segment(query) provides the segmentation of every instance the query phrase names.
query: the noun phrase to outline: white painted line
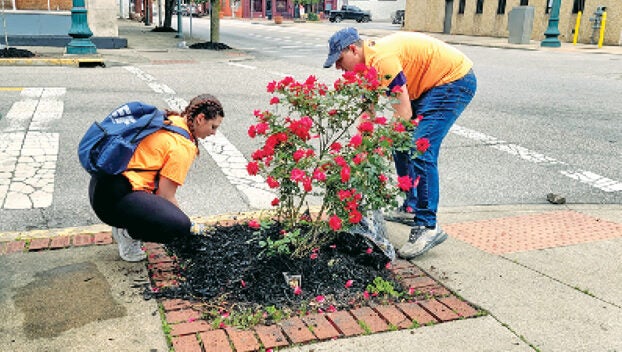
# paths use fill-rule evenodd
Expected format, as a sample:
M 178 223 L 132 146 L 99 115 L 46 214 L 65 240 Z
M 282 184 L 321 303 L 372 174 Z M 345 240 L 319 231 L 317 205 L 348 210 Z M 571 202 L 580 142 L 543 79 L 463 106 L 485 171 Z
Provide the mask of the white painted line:
M 20 209 L 43 208 L 51 206 L 53 198 L 55 171 L 59 146 L 59 135 L 55 133 L 27 132 L 24 142 L 5 200 L 4 209 Z
M 542 165 L 557 165 L 566 166 L 569 164 L 544 155 L 515 144 L 506 142 L 480 132 L 456 125 L 451 128 L 450 132 L 482 143 L 490 147 L 518 157 L 523 160 Z M 610 179 L 592 172 L 584 170 L 560 170 L 561 174 L 570 178 L 589 185 L 605 192 L 617 192 L 622 191 L 622 182 Z
M 49 125 L 62 116 L 64 105 L 61 99 L 66 92 L 66 88 L 24 88 L 21 93 L 22 99 L 13 104 L 7 115 L 9 126 L 0 133 L 0 208 L 11 209 L 21 209 L 44 208 L 51 206 L 53 198 L 56 165 L 59 149 L 59 134 L 45 132 Z
M 215 135 L 200 141 L 202 145 L 207 151 L 227 178 L 230 183 L 236 187 L 247 200 L 250 208 L 263 209 L 270 207 L 270 203 L 275 196 L 270 190 L 261 176 L 249 176 L 245 168 L 248 162 L 241 152 L 219 131 Z M 189 104 L 183 99 L 172 96 L 167 96 L 163 98 L 172 110 L 181 111 Z M 138 68 L 134 67 L 127 70 L 134 73 L 139 77 L 147 77 L 148 75 Z M 251 69 L 255 69 L 256 67 L 238 64 L 229 62 L 228 65 L 238 66 Z M 157 93 L 172 90 L 171 88 L 154 90 Z M 158 87 L 167 87 L 162 84 L 157 84 Z M 153 90 L 154 85 L 150 85 Z
M 242 64 L 234 62 L 228 62 L 229 65 L 238 67 L 243 68 L 251 69 L 253 70 L 257 68 L 258 67 Z
M 13 103 L 5 118 L 8 122 L 8 126 L 6 126 L 1 132 L 8 132 L 25 131 L 28 127 L 30 120 L 35 112 L 38 100 L 29 99 L 25 99 Z
M 596 174 L 589 171 L 581 170 L 572 171 L 566 170 L 562 170 L 561 173 L 566 176 L 584 183 L 596 188 L 603 190 L 605 192 L 617 192 L 622 191 L 622 183 Z

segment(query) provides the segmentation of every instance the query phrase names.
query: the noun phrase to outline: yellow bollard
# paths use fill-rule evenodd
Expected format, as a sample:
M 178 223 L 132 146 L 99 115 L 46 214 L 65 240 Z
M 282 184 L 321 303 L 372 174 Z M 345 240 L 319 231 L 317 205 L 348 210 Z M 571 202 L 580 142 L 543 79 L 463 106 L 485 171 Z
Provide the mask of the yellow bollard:
M 573 45 L 576 45 L 577 43 L 579 32 L 580 23 L 582 14 L 582 11 L 578 11 L 577 16 L 576 22 L 574 30 L 573 41 Z
M 603 12 L 601 24 L 599 39 L 598 44 L 598 48 L 601 48 L 603 44 L 605 27 L 606 23 L 607 12 Z

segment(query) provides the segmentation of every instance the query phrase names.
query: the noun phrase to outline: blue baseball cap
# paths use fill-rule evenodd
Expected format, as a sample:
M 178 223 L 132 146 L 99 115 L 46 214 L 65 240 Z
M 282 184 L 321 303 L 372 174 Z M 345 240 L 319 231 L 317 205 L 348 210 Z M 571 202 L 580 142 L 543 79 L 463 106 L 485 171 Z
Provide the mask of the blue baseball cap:
M 332 66 L 338 60 L 340 56 L 342 51 L 352 44 L 360 40 L 360 38 L 356 29 L 352 27 L 349 27 L 342 29 L 332 35 L 329 40 L 329 53 L 327 59 L 324 64 L 324 68 L 328 68 Z

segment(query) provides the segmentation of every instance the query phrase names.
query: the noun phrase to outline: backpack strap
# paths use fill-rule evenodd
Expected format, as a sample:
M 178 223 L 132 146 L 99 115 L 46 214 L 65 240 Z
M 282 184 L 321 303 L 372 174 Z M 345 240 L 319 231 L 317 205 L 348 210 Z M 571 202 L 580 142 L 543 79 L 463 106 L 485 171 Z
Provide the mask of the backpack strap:
M 163 127 L 163 129 L 165 129 L 169 131 L 174 132 L 181 135 L 190 140 L 191 139 L 190 135 L 187 131 L 180 127 L 171 125 L 169 124 L 165 124 Z

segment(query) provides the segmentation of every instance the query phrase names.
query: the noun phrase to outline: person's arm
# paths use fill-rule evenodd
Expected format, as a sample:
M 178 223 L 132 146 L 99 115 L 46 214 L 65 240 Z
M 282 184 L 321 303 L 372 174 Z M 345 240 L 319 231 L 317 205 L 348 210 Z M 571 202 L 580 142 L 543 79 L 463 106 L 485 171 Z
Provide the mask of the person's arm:
M 179 208 L 179 205 L 175 197 L 178 186 L 178 184 L 163 176 L 161 176 L 159 180 L 158 188 L 156 192 L 156 195 L 160 196 L 168 200 L 172 203 Z
M 413 114 L 408 92 L 406 84 L 401 85 L 401 91 L 397 95 L 398 103 L 391 104 L 395 111 L 395 115 L 399 118 L 407 121 L 411 120 Z

